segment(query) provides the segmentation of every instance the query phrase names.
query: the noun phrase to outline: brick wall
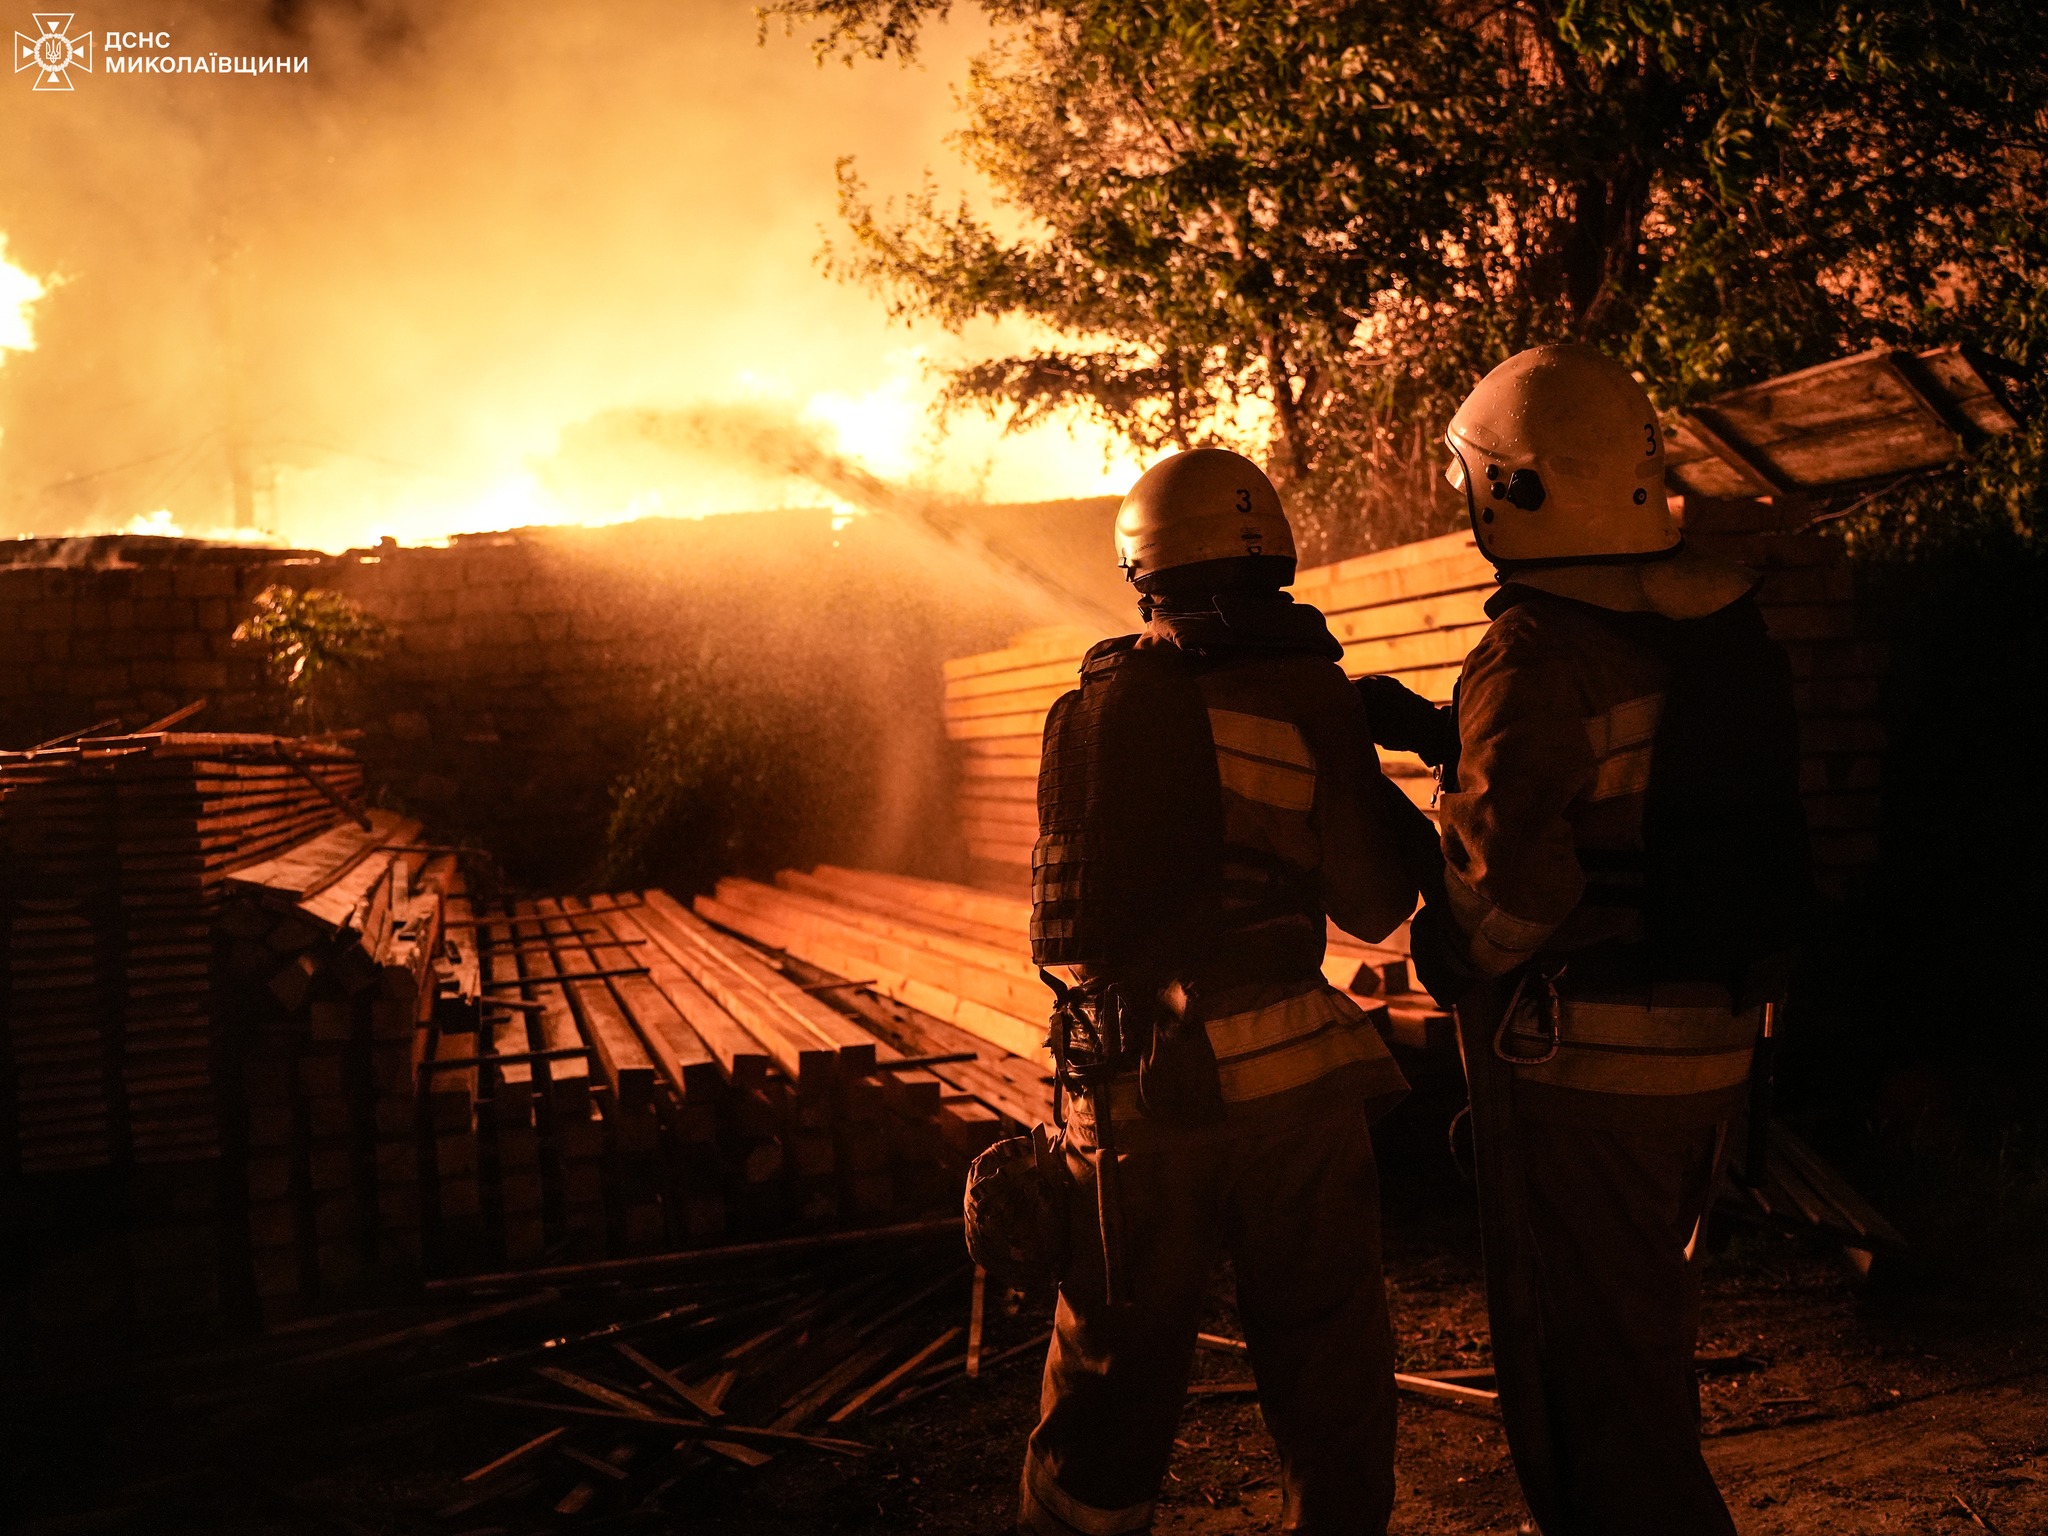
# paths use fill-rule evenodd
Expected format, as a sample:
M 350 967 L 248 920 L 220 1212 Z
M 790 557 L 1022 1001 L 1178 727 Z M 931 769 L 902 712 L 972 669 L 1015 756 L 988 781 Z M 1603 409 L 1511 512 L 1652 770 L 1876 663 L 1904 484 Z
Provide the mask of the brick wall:
M 255 656 L 229 638 L 259 591 L 274 582 L 344 591 L 391 627 L 389 650 L 350 693 L 334 723 L 355 727 L 379 797 L 425 818 L 437 835 L 481 842 L 529 881 L 571 882 L 594 871 L 613 788 L 669 699 L 707 680 L 736 712 L 773 698 L 818 701 L 820 731 L 803 744 L 822 803 L 788 808 L 810 830 L 806 856 L 954 874 L 961 856 L 951 819 L 929 813 L 950 800 L 936 685 L 940 661 L 1045 617 L 1043 603 L 906 526 L 868 517 L 838 529 L 818 510 L 461 538 L 447 548 L 393 548 L 331 556 L 120 538 L 18 543 L 0 574 L 0 745 L 19 748 L 117 715 L 131 728 L 204 696 L 209 708 L 187 728 L 220 730 L 278 725 L 280 705 Z

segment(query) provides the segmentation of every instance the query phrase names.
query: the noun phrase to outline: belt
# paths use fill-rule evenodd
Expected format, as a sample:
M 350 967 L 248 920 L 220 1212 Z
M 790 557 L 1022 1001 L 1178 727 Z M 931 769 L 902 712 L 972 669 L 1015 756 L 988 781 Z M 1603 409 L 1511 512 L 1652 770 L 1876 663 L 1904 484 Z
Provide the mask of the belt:
M 1222 1100 L 1228 1105 L 1247 1104 L 1311 1083 L 1356 1062 L 1376 1068 L 1370 1092 L 1405 1092 L 1396 1064 L 1369 1016 L 1350 997 L 1318 981 L 1311 989 L 1270 1003 L 1202 1021 L 1214 1056 Z M 1110 1109 L 1118 1122 L 1142 1115 L 1136 1071 L 1117 1073 L 1108 1087 Z M 1083 1111 L 1089 1092 L 1076 1090 L 1076 1108 Z
M 1530 1007 L 1518 1008 L 1500 1035 L 1504 1055 L 1514 1064 L 1518 1079 L 1585 1091 L 1648 1096 L 1690 1095 L 1734 1088 L 1748 1079 L 1754 1044 L 1763 1022 L 1762 1005 L 1734 1012 L 1722 1005 L 1650 1005 L 1565 999 L 1556 1004 L 1554 1037 Z

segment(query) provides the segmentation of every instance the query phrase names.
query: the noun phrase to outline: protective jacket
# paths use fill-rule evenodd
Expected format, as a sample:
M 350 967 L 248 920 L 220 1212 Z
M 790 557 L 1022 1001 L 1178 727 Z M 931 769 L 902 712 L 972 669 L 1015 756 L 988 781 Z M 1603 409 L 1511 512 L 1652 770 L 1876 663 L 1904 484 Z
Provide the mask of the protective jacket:
M 1459 755 L 1440 799 L 1448 921 L 1417 922 L 1417 963 L 1434 940 L 1467 976 L 1456 1010 L 1470 1098 L 1493 1355 L 1503 1423 L 1527 1504 L 1544 1536 L 1734 1536 L 1734 1527 L 1700 1450 L 1692 1359 L 1697 1330 L 1699 1239 L 1730 1117 L 1740 1108 L 1764 1002 L 1777 996 L 1805 901 L 1808 853 L 1797 787 L 1797 729 L 1788 666 L 1750 595 L 1755 578 L 1739 568 L 1684 554 L 1666 561 L 1513 571 L 1487 608 L 1494 623 L 1467 661 L 1458 694 Z
M 1125 1536 L 1148 1529 L 1184 1406 L 1196 1335 L 1217 1257 L 1229 1253 L 1263 1411 L 1281 1456 L 1284 1528 L 1311 1536 L 1384 1533 L 1394 1496 L 1393 1351 L 1381 1271 L 1369 1113 L 1406 1089 L 1400 1072 L 1360 1009 L 1321 976 L 1328 917 L 1367 940 L 1386 936 L 1413 908 L 1419 855 L 1435 857 L 1433 828 L 1380 773 L 1361 704 L 1336 663 L 1342 652 L 1318 612 L 1277 593 L 1225 593 L 1200 614 L 1154 607 L 1143 633 L 1098 645 L 1048 720 L 1040 782 L 1040 837 L 1034 857 L 1033 955 L 1079 981 L 1097 1037 L 1121 1041 L 1083 1080 L 1061 1143 L 1070 1169 L 1059 1305 L 1021 1491 L 1019 1529 L 1034 1536 Z
M 1144 632 L 1098 644 L 1084 661 L 1080 688 L 1055 703 L 1047 722 L 1040 780 L 1040 836 L 1034 854 L 1033 954 L 1039 965 L 1067 967 L 1155 1010 L 1158 1030 L 1199 1036 L 1213 1060 L 1217 1093 L 1225 1107 L 1308 1089 L 1388 1100 L 1406 1089 L 1397 1066 L 1356 1006 L 1322 979 L 1327 916 L 1362 939 L 1382 939 L 1413 909 L 1415 845 L 1432 839 L 1430 826 L 1381 774 L 1360 703 L 1337 664 L 1341 651 L 1318 612 L 1281 594 L 1223 594 L 1202 614 L 1155 610 Z
M 1486 608 L 1494 623 L 1467 660 L 1459 690 L 1457 778 L 1440 799 L 1447 899 L 1463 961 L 1482 976 L 1518 975 L 1523 982 L 1499 1041 L 1535 1107 L 1615 1118 L 1618 1097 L 1644 1098 L 1643 1112 L 1664 1123 L 1711 1124 L 1738 1105 L 1764 1003 L 1779 995 L 1812 880 L 1797 781 L 1797 722 L 1785 653 L 1769 638 L 1744 575 L 1708 612 L 1623 610 L 1544 588 L 1543 576 L 1511 577 Z

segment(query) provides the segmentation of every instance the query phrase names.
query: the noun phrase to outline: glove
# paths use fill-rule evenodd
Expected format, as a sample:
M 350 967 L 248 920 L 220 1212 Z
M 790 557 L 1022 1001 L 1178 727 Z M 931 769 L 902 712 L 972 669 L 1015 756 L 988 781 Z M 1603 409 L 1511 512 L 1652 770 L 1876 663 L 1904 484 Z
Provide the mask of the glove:
M 1456 755 L 1458 746 L 1454 708 L 1432 703 L 1390 676 L 1370 675 L 1357 680 L 1356 687 L 1366 711 L 1372 740 L 1381 747 L 1413 753 L 1433 768 L 1440 768 Z

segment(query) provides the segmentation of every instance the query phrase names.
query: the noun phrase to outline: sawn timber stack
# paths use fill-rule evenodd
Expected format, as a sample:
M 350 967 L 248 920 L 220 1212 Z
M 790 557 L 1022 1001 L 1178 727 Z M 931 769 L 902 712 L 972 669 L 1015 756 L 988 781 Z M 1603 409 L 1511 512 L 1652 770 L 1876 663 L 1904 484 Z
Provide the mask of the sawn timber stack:
M 934 1064 L 929 1070 L 955 1094 L 969 1096 L 1024 1127 L 1051 1117 L 1050 1060 L 1044 1041 L 1051 996 L 1029 958 L 1029 901 L 976 888 L 821 864 L 809 872 L 783 871 L 772 884 L 730 878 L 694 904 L 699 916 L 817 970 L 821 986 L 840 978 L 859 985 L 835 986 L 829 995 L 908 1055 L 973 1054 L 972 1062 Z M 1368 945 L 1332 928 L 1324 970 L 1330 982 L 1351 992 L 1389 1041 L 1419 1048 L 1448 1042 L 1448 1018 L 1410 984 L 1404 928 L 1382 945 Z

